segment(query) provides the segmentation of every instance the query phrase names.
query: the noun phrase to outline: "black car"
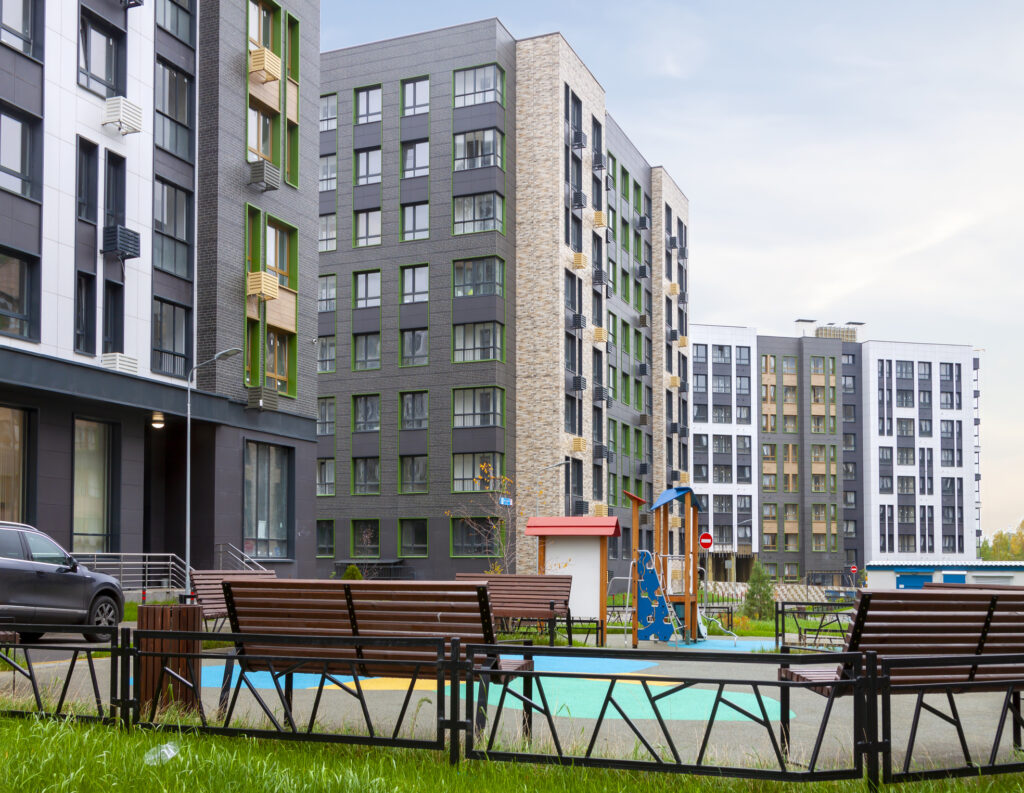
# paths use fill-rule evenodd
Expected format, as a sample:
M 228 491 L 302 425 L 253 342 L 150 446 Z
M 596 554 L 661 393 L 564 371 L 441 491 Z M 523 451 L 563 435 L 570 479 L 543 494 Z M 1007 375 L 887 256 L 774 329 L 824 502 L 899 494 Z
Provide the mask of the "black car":
M 48 536 L 35 528 L 23 524 L 0 522 L 0 621 L 28 624 L 115 626 L 121 621 L 124 609 L 124 596 L 118 580 L 108 575 L 89 571 Z M 20 636 L 24 642 L 38 639 L 42 633 L 21 632 Z M 82 633 L 88 641 L 100 641 L 106 635 L 87 632 Z

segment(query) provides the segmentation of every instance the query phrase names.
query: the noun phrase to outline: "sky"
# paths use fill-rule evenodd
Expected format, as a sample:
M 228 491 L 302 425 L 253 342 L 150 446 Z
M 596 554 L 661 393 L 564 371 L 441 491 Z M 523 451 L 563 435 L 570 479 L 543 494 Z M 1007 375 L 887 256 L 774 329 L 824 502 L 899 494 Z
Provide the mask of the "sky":
M 321 49 L 329 50 L 497 16 L 516 39 L 560 31 L 603 86 L 608 110 L 652 165 L 664 165 L 690 199 L 689 243 L 691 322 L 755 326 L 763 334 L 793 335 L 798 316 L 828 322 L 863 321 L 865 339 L 971 344 L 981 351 L 982 527 L 987 535 L 1024 520 L 1024 407 L 1015 396 L 1024 393 L 1024 279 L 1020 259 L 1024 211 L 1024 2 L 967 3 L 946 0 L 848 3 L 743 1 L 571 0 L 493 4 L 385 2 L 374 5 L 322 0 Z

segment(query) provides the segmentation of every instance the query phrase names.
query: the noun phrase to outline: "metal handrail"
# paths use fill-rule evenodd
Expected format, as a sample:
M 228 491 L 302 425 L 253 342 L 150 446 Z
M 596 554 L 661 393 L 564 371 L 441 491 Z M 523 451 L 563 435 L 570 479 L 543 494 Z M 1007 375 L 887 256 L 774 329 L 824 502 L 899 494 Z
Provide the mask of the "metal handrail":
M 239 570 L 267 570 L 264 566 L 232 544 L 224 541 L 215 545 L 215 554 L 217 561 L 217 569 L 226 570 L 230 569 Z
M 184 561 L 175 553 L 75 553 L 75 559 L 93 571 L 110 575 L 118 579 L 123 589 L 130 590 L 140 590 L 150 588 L 175 589 L 184 589 L 186 585 L 186 567 Z

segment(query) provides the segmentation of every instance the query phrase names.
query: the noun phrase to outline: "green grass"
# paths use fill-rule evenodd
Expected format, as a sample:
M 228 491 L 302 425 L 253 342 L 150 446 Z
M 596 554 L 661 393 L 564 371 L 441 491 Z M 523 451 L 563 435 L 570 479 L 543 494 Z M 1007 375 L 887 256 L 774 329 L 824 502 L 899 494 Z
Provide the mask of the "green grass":
M 393 791 L 463 793 L 517 793 L 521 791 L 571 791 L 575 793 L 685 793 L 692 790 L 702 793 L 773 793 L 826 790 L 841 793 L 866 793 L 863 781 L 793 784 L 647 773 L 477 761 L 465 761 L 451 768 L 444 753 L 185 735 L 137 730 L 126 733 L 114 727 L 90 726 L 49 720 L 0 720 L 0 786 L 5 790 L 89 793 L 110 793 L 117 790 L 144 791 L 188 791 L 194 793 L 258 793 L 265 791 L 381 793 Z M 1018 774 L 978 779 L 900 785 L 907 793 L 938 793 L 951 790 L 993 793 L 1020 791 L 1024 777 Z M 147 751 L 173 740 L 179 753 L 163 765 L 148 765 L 142 760 Z
M 123 621 L 130 622 L 137 622 L 138 616 L 138 609 L 139 603 L 133 601 L 125 602 Z M 146 605 L 175 605 L 179 602 L 176 600 L 157 600 L 153 601 L 147 601 Z

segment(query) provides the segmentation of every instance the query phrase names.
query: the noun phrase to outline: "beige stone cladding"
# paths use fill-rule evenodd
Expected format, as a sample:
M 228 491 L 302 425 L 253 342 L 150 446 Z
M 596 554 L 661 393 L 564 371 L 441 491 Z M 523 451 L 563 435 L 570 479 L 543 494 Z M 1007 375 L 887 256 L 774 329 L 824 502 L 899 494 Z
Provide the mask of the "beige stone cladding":
M 564 154 L 567 137 L 565 117 L 565 84 L 569 86 L 582 102 L 584 127 L 593 116 L 603 124 L 605 115 L 604 90 L 559 33 L 517 41 L 516 166 L 517 204 L 516 232 L 517 326 L 517 417 L 516 426 L 517 470 L 513 473 L 523 509 L 518 510 L 517 572 L 537 571 L 537 543 L 522 536 L 527 517 L 537 510 L 544 515 L 561 515 L 564 510 L 562 468 L 545 468 L 570 457 L 583 460 L 583 498 L 592 493 L 590 381 L 583 395 L 583 437 L 588 439 L 586 452 L 572 452 L 572 436 L 564 431 L 565 364 L 564 339 L 564 270 L 570 270 L 582 279 L 587 330 L 583 332 L 585 362 L 590 360 L 593 318 L 589 316 L 593 263 L 576 270 L 572 251 L 564 242 Z M 583 253 L 589 256 L 589 244 L 593 231 L 593 209 L 589 207 L 583 211 Z M 589 147 L 582 150 L 583 191 L 589 191 L 593 155 Z
M 689 424 L 688 416 L 678 415 L 680 389 L 671 387 L 672 374 L 685 379 L 677 364 L 679 351 L 689 358 L 689 350 L 672 343 L 672 353 L 677 358 L 673 362 L 671 375 L 667 370 L 665 344 L 668 327 L 677 328 L 682 336 L 684 329 L 679 328 L 675 316 L 669 326 L 665 314 L 665 297 L 669 296 L 674 311 L 678 297 L 669 294 L 670 286 L 675 281 L 678 250 L 671 251 L 673 279 L 666 278 L 667 239 L 675 234 L 675 228 L 665 229 L 666 205 L 671 209 L 673 225 L 677 219 L 689 225 L 688 211 L 690 202 L 662 166 L 654 166 L 651 172 L 652 200 L 652 269 L 651 278 L 653 313 L 652 321 L 653 373 L 652 382 L 664 382 L 660 394 L 656 391 L 653 402 L 653 422 L 655 442 L 653 452 L 653 468 L 656 497 L 662 483 L 669 484 L 666 447 L 664 441 L 667 422 L 665 392 L 670 390 L 675 406 L 674 418 L 680 425 Z M 675 447 L 674 468 L 682 472 L 683 466 L 679 456 L 678 435 L 668 436 Z M 673 541 L 675 548 L 680 549 L 677 529 L 669 529 L 676 535 Z M 679 284 L 680 291 L 685 289 L 685 284 Z

